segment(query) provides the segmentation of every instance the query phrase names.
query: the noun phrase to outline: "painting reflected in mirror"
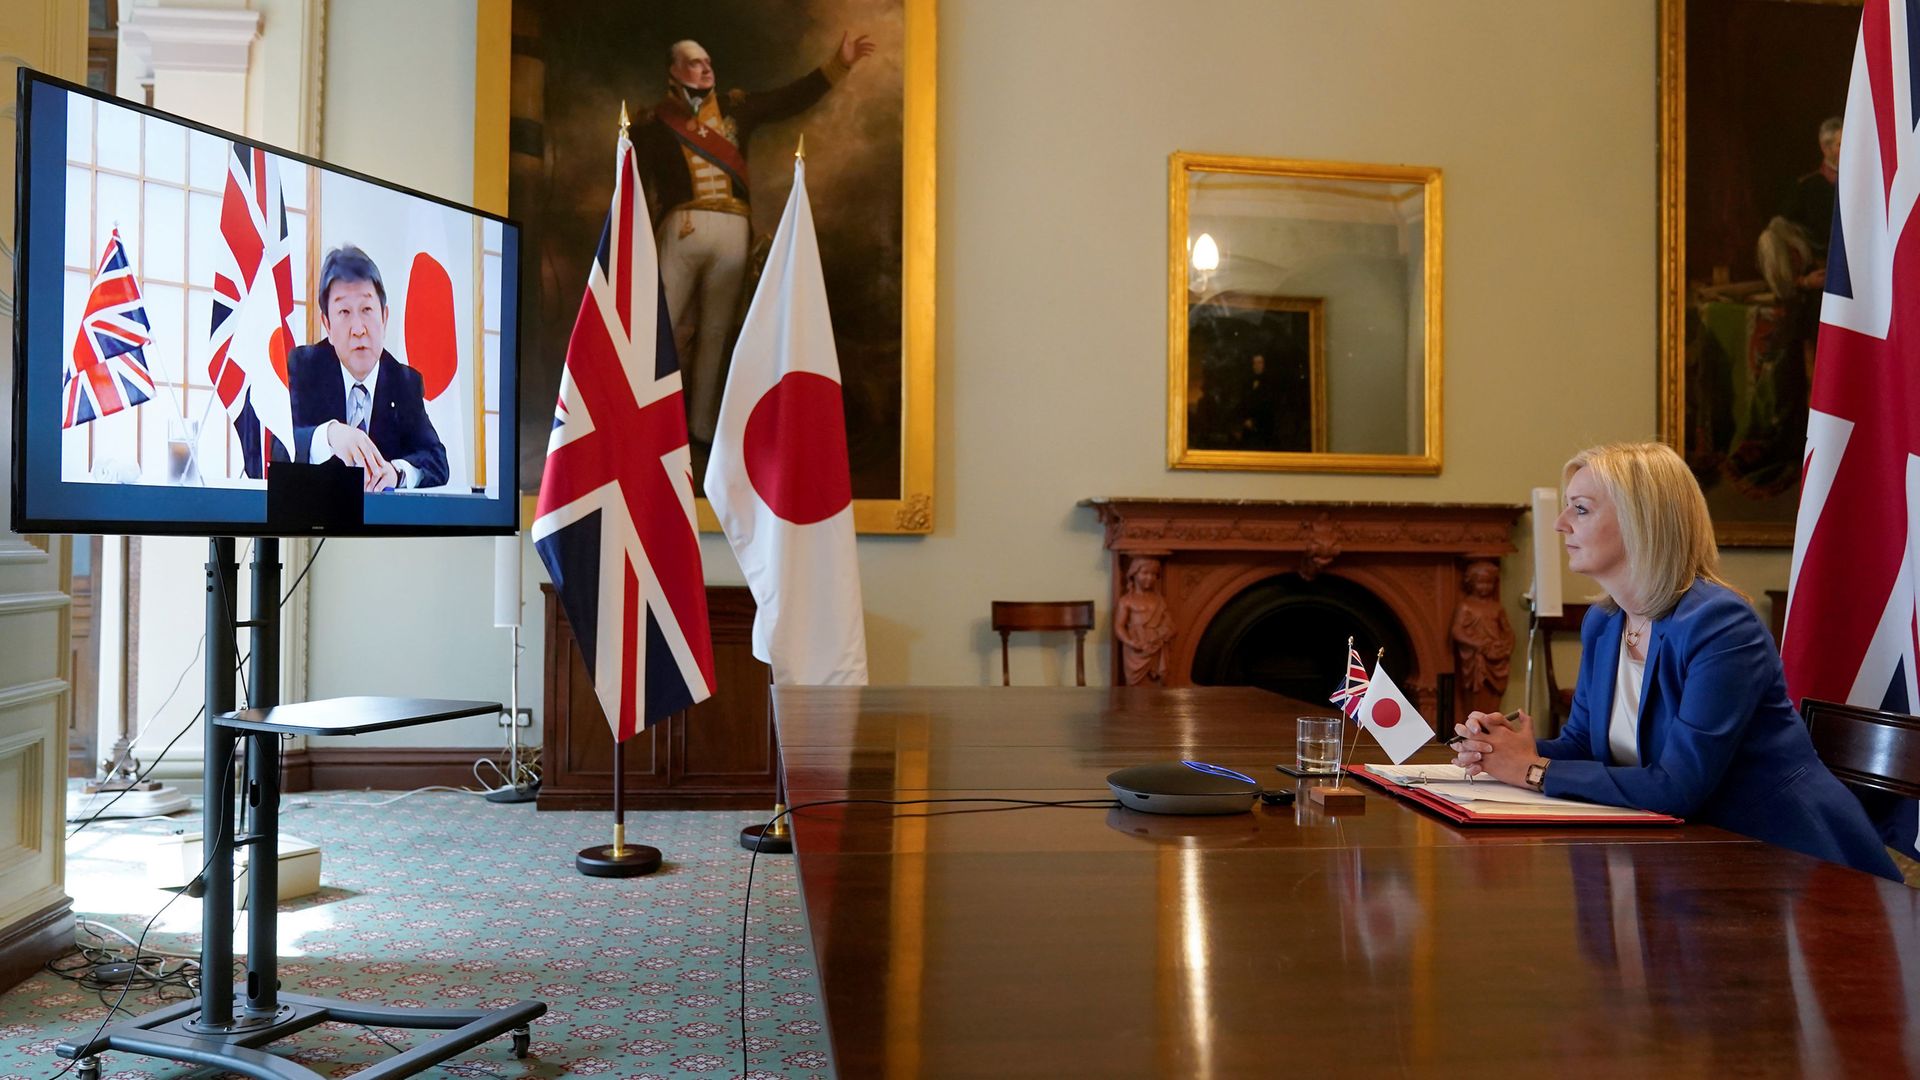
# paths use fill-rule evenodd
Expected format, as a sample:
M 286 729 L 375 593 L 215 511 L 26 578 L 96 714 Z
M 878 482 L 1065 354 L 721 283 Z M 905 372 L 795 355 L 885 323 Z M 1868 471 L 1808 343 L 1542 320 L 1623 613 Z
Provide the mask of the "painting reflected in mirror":
M 1234 292 L 1216 294 L 1190 306 L 1188 317 L 1188 445 L 1199 451 L 1310 452 L 1326 450 L 1325 365 L 1322 340 L 1323 298 L 1293 298 Z
M 1438 169 L 1178 154 L 1171 161 L 1169 279 L 1169 463 L 1174 468 L 1407 473 L 1438 473 L 1440 461 L 1440 175 Z

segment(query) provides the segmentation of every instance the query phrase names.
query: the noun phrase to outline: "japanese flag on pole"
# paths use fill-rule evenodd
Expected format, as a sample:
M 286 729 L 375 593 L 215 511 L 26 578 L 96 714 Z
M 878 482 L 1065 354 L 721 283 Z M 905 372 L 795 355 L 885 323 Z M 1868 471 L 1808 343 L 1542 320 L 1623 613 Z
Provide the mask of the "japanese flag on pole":
M 818 247 L 805 186 L 804 161 L 797 156 L 793 186 L 760 281 L 734 350 L 703 485 L 757 603 L 752 639 L 754 656 L 772 667 L 776 684 L 865 685 L 867 666 L 841 383 Z
M 1434 738 L 1434 731 L 1377 663 L 1357 716 L 1360 726 L 1370 733 L 1397 765 L 1401 763 Z

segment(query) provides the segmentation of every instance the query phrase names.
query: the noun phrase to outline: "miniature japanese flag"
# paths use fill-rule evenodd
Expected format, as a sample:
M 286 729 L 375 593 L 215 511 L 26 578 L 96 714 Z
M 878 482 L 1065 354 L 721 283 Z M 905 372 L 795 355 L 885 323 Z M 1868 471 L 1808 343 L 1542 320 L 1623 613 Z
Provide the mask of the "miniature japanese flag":
M 1434 738 L 1433 730 L 1380 666 L 1376 664 L 1367 692 L 1361 702 L 1357 718 L 1361 726 L 1370 733 L 1397 765 L 1401 763 Z

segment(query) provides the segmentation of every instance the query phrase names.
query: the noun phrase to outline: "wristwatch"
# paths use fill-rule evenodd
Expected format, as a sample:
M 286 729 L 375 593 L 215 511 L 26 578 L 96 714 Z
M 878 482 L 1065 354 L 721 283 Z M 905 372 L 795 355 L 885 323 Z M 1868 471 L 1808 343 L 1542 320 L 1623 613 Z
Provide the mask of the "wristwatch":
M 1543 760 L 1532 763 L 1528 766 L 1525 779 L 1527 785 L 1537 791 L 1543 790 L 1545 774 L 1550 761 Z

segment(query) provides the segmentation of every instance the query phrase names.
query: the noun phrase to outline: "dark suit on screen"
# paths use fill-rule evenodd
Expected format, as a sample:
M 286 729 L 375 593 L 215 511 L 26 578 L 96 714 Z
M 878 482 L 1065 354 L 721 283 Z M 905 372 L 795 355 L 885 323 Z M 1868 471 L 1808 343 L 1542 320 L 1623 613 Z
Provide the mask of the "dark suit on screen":
M 1607 742 L 1625 617 L 1619 609 L 1595 604 L 1583 622 L 1581 664 L 1568 724 L 1556 739 L 1538 741 L 1537 753 L 1552 760 L 1543 783 L 1546 794 L 1601 804 L 1651 810 L 1718 827 L 1896 880 L 1901 879 L 1859 800 L 1838 781 L 1816 755 L 1805 724 L 1788 699 L 1782 664 L 1771 638 L 1750 605 L 1727 588 L 1697 578 L 1670 614 L 1652 622 L 1639 712 L 1639 766 L 1614 766 Z
M 418 473 L 417 487 L 436 487 L 446 483 L 449 475 L 445 450 L 425 409 L 423 379 L 384 350 L 378 363 L 367 433 L 386 460 L 405 459 Z M 311 445 L 316 429 L 328 421 L 347 421 L 347 403 L 340 362 L 332 345 L 324 341 L 294 349 L 288 361 L 296 461 L 311 461 Z

